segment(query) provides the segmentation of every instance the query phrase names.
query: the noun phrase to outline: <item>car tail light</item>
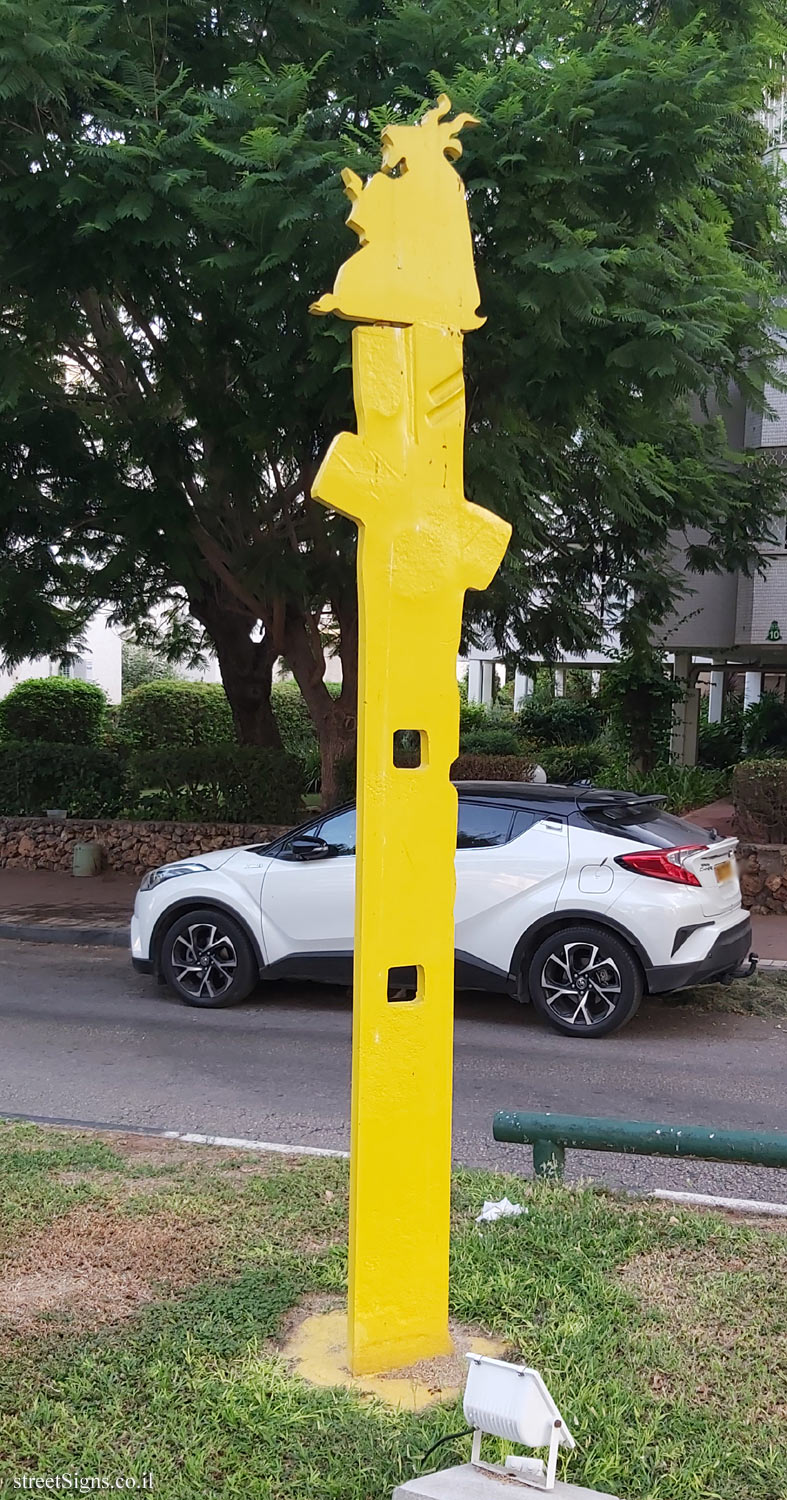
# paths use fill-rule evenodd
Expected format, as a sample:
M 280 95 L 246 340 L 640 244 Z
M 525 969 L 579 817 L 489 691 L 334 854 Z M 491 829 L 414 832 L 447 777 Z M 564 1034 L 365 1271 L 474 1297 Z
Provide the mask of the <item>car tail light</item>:
M 616 862 L 625 868 L 644 875 L 686 885 L 700 886 L 701 882 L 695 874 L 686 867 L 685 861 L 688 855 L 707 848 L 707 845 L 693 844 L 673 848 L 644 850 L 616 857 Z

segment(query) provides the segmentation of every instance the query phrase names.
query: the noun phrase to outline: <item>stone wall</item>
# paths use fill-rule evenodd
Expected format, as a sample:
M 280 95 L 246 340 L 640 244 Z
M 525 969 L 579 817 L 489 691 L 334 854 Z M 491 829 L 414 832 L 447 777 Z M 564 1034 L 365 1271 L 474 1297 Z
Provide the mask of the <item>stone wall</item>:
M 737 852 L 743 904 L 755 914 L 776 913 L 787 914 L 787 845 L 754 844 L 742 841 Z
M 0 868 L 22 868 L 54 871 L 71 869 L 74 843 L 98 841 L 104 850 L 104 864 L 107 869 L 139 875 L 159 864 L 220 848 L 253 843 L 261 843 L 279 836 L 285 829 L 275 826 L 108 820 L 55 820 L 21 817 L 0 817 Z

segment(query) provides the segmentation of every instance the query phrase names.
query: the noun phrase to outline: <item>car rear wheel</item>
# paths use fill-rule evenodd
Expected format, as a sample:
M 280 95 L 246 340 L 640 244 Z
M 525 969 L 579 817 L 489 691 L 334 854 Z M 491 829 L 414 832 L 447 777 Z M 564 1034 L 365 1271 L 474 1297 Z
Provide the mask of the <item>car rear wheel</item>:
M 238 923 L 222 912 L 205 908 L 184 913 L 173 923 L 164 936 L 161 951 L 161 970 L 170 988 L 185 1004 L 202 1007 L 222 1007 L 241 1001 L 251 993 L 259 976 L 257 963 L 249 940 Z
M 528 989 L 535 1008 L 556 1029 L 565 1034 L 585 1038 L 606 1036 L 622 1027 L 636 1014 L 642 994 L 643 982 L 639 964 L 625 942 L 604 928 L 588 924 L 579 924 L 557 931 L 541 943 L 533 955 L 528 972 Z

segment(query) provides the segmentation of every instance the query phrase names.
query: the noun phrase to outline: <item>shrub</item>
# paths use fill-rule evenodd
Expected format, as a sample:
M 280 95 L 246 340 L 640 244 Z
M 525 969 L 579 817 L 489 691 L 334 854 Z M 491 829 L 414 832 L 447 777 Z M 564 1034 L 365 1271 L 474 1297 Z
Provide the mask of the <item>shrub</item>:
M 130 816 L 188 821 L 253 822 L 287 824 L 299 817 L 304 783 L 303 769 L 296 759 L 277 750 L 228 744 L 218 744 L 139 752 L 132 757 L 127 780 L 127 799 Z
M 651 793 L 664 795 L 666 809 L 678 815 L 710 803 L 725 795 L 729 789 L 729 775 L 721 771 L 696 766 L 660 765 L 648 771 L 639 771 L 618 761 L 607 766 L 596 778 L 595 785 L 647 795 Z
M 489 711 L 483 704 L 467 702 L 466 697 L 460 697 L 460 735 L 475 730 L 481 730 L 486 727 L 489 717 Z
M 0 746 L 0 812 L 6 815 L 39 816 L 49 808 L 63 808 L 70 816 L 92 818 L 118 816 L 122 802 L 123 772 L 121 759 L 110 750 L 91 746 L 21 742 L 2 742 Z
M 602 747 L 592 743 L 587 745 L 563 746 L 546 747 L 539 752 L 539 760 L 544 769 L 549 782 L 570 784 L 574 782 L 593 779 L 608 763 L 608 757 Z
M 787 843 L 787 760 L 774 758 L 766 760 L 750 760 L 741 762 L 733 771 L 733 798 L 736 816 L 736 829 L 743 836 L 764 843 Z
M 64 677 L 49 677 L 21 682 L 0 702 L 0 738 L 8 740 L 82 746 L 99 745 L 107 701 L 103 690 L 95 684 Z
M 513 728 L 500 727 L 490 723 L 484 727 L 472 730 L 460 735 L 460 754 L 513 755 L 522 755 L 522 742 Z
M 319 752 L 317 733 L 304 699 L 297 684 L 293 682 L 274 683 L 271 694 L 271 704 L 285 753 L 295 756 L 305 764 L 313 760 L 315 751 Z
M 153 649 L 131 642 L 123 641 L 121 646 L 122 656 L 122 690 L 124 695 L 142 685 L 153 681 L 176 680 L 178 675 L 173 670 L 172 664 L 162 655 Z
M 748 708 L 743 719 L 743 748 L 747 759 L 754 759 L 769 754 L 784 755 L 787 750 L 787 707 L 775 693 L 764 693 L 759 701 Z
M 722 722 L 705 723 L 700 726 L 698 738 L 698 763 L 704 767 L 715 769 L 730 769 L 741 757 L 743 726 L 742 713 L 728 715 Z
M 232 743 L 235 737 L 231 711 L 222 685 L 170 680 L 145 683 L 124 696 L 117 715 L 117 735 L 136 750 L 145 751 L 168 748 L 177 749 L 195 746 Z
M 523 738 L 537 745 L 573 745 L 582 744 L 595 739 L 600 730 L 602 717 L 600 709 L 596 702 L 565 698 L 557 698 L 540 704 L 532 699 L 527 702 L 518 715 L 518 729 Z
M 534 765 L 532 758 L 525 754 L 507 755 L 467 754 L 461 753 L 451 768 L 451 781 L 528 781 L 532 780 Z

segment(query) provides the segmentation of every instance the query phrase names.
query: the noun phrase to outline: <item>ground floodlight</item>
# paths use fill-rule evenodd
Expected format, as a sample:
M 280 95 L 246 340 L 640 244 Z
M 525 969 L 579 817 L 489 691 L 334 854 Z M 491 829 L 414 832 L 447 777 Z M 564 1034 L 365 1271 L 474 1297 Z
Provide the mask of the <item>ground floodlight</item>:
M 558 1450 L 560 1445 L 573 1449 L 576 1445 L 540 1374 L 534 1369 L 482 1355 L 468 1353 L 469 1366 L 463 1404 L 465 1419 L 474 1430 L 471 1463 L 476 1467 L 517 1479 L 521 1482 L 543 1490 L 554 1489 Z M 484 1432 L 532 1448 L 549 1448 L 546 1465 L 542 1459 L 507 1455 L 503 1466 L 482 1463 L 480 1455 L 482 1436 Z

